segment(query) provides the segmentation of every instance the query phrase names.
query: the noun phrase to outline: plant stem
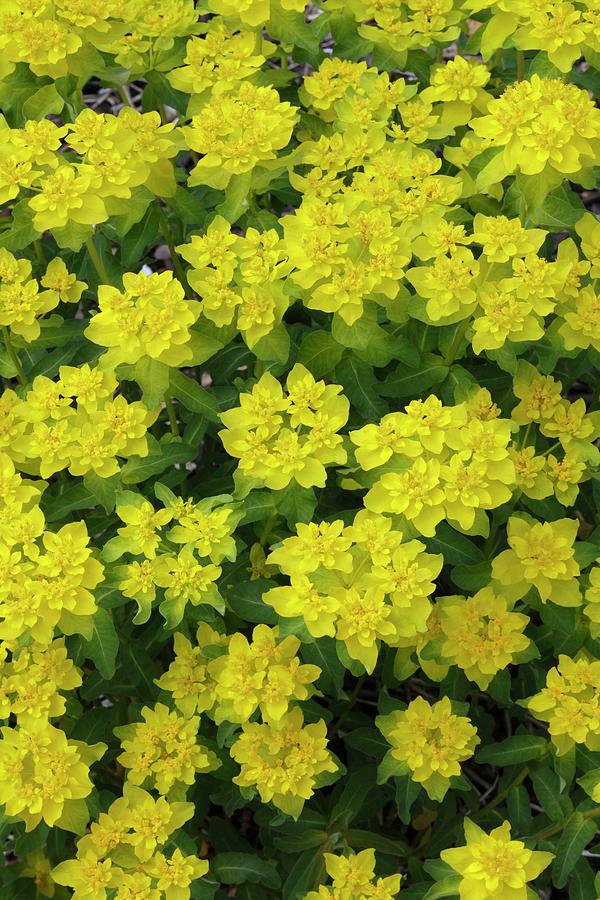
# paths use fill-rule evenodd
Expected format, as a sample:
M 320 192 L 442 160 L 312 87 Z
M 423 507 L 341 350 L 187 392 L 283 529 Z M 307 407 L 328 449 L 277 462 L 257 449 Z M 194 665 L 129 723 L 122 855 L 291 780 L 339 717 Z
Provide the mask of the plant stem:
M 90 259 L 99 277 L 102 284 L 110 285 L 111 281 L 103 262 L 93 241 L 93 237 L 88 237 L 85 242 Z
M 40 239 L 35 239 L 33 242 L 34 249 L 38 260 L 41 265 L 45 267 L 46 265 L 46 261 L 41 241 Z
M 526 765 L 519 774 L 506 788 L 498 792 L 495 798 L 473 814 L 473 818 L 478 817 L 500 805 L 513 787 L 516 787 L 522 783 L 530 772 Z
M 342 724 L 352 710 L 357 700 L 367 676 L 366 674 L 362 674 L 358 679 L 352 693 L 349 698 L 348 706 L 346 708 L 341 714 L 336 724 L 334 725 L 330 735 L 330 740 L 339 732 L 341 724 Z
M 172 434 L 176 437 L 180 437 L 180 435 L 175 408 L 173 401 L 169 394 L 166 394 L 164 398 L 166 409 L 170 424 Z
M 448 351 L 443 360 L 444 364 L 450 367 L 454 361 L 458 352 L 458 351 L 470 322 L 469 318 L 466 318 L 458 329 Z
M 119 94 L 125 106 L 128 106 L 134 108 L 132 101 L 126 89 L 125 85 L 118 85 L 117 88 Z
M 173 236 L 166 215 L 158 203 L 157 205 L 160 229 L 169 251 L 174 269 L 178 279 L 181 283 L 187 297 L 191 298 L 191 292 L 183 265 L 175 247 Z
M 15 368 L 19 382 L 23 385 L 27 384 L 27 380 L 19 358 L 13 346 L 9 329 L 7 326 L 2 326 L 2 333 L 4 342 L 9 356 Z
M 553 825 L 530 837 L 529 839 L 533 841 L 539 841 L 545 839 L 558 833 L 564 829 L 566 822 L 555 825 Z M 600 806 L 599 806 L 582 813 L 583 818 L 588 819 L 600 815 Z
M 525 80 L 525 62 L 524 55 L 523 51 L 517 51 L 517 80 L 521 81 Z

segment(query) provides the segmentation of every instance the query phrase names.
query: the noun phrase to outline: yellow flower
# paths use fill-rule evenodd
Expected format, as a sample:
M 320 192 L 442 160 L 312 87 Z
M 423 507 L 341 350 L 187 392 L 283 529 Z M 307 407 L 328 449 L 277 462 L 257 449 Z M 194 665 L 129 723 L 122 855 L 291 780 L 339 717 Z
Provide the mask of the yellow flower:
M 471 820 L 464 819 L 466 846 L 442 850 L 441 859 L 461 875 L 459 889 L 461 900 L 472 900 L 476 897 L 480 900 L 525 900 L 529 896 L 527 883 L 534 880 L 552 862 L 553 854 L 545 851 L 533 851 L 527 848 L 523 842 L 511 839 L 511 827 L 508 820 L 487 834 Z
M 188 719 L 196 712 L 201 713 L 211 709 L 215 701 L 215 683 L 208 671 L 209 657 L 204 655 L 204 649 L 209 646 L 225 647 L 229 638 L 218 633 L 205 623 L 201 622 L 196 633 L 197 645 L 193 645 L 183 634 L 175 631 L 173 639 L 173 649 L 175 658 L 168 668 L 156 682 L 161 689 L 170 692 L 176 706 Z
M 99 177 L 92 166 L 86 165 L 74 166 L 64 163 L 42 180 L 40 191 L 27 202 L 34 212 L 33 224 L 35 229 L 40 232 L 66 226 L 70 221 L 83 225 L 97 225 L 106 220 L 108 216 L 104 202 L 96 193 L 99 181 Z
M 28 718 L 27 723 L 14 728 L 2 728 L 0 746 L 0 778 L 1 794 L 7 815 L 16 817 L 25 822 L 26 831 L 32 831 L 43 819 L 48 825 L 61 827 L 61 821 L 68 829 L 74 818 L 87 817 L 87 808 L 84 800 L 90 793 L 93 786 L 89 776 L 89 765 L 103 755 L 107 745 L 100 743 L 90 745 L 77 741 L 68 740 L 63 731 L 53 727 L 44 718 Z
M 366 508 L 375 513 L 391 512 L 397 514 L 403 513 L 421 534 L 433 537 L 437 525 L 444 517 L 444 492 L 441 481 L 441 470 L 439 462 L 434 459 L 427 460 L 419 458 L 404 473 L 386 472 L 367 494 L 364 500 Z
M 185 718 L 170 710 L 163 704 L 157 703 L 154 708 L 144 707 L 141 712 L 143 721 L 118 727 L 113 731 L 120 740 L 123 751 L 117 759 L 128 771 L 127 778 L 134 785 L 150 785 L 163 795 L 169 793 L 172 788 L 194 783 L 196 772 L 211 771 L 219 765 L 214 754 L 197 741 L 200 717 Z
M 341 898 L 352 900 L 367 900 L 367 898 L 378 898 L 378 900 L 393 900 L 400 888 L 402 875 L 392 875 L 385 878 L 377 878 L 375 874 L 375 853 L 373 849 L 366 849 L 356 854 L 351 853 L 347 856 L 340 856 L 330 853 L 323 854 L 327 873 L 332 880 L 332 885 L 327 887 L 321 886 L 318 891 L 306 894 L 303 900 L 319 900 L 324 897 Z
M 590 622 L 590 632 L 593 638 L 597 638 L 600 633 L 600 560 L 596 560 L 596 564 L 592 568 L 589 573 L 589 586 L 585 594 L 585 600 L 584 613 Z
M 243 723 L 251 718 L 256 709 L 260 708 L 263 720 L 277 726 L 293 700 L 307 700 L 313 693 L 312 684 L 322 672 L 317 666 L 300 664 L 297 654 L 301 641 L 290 635 L 278 641 L 278 629 L 272 629 L 265 625 L 258 625 L 254 629 L 250 643 L 242 633 L 233 634 L 228 642 L 227 652 L 208 664 L 207 671 L 214 682 L 216 704 L 214 718 L 217 725 L 224 721 Z
M 385 716 L 379 716 L 376 720 L 376 725 L 390 744 L 392 757 L 405 765 L 413 781 L 422 784 L 431 799 L 441 801 L 450 787 L 450 778 L 460 775 L 460 763 L 472 756 L 479 741 L 476 730 L 468 718 L 453 713 L 450 700 L 446 697 L 431 705 L 423 697 L 417 697 L 402 711 L 396 710 Z
M 510 603 L 500 594 L 496 593 L 492 587 L 485 587 L 469 598 L 459 597 L 440 597 L 436 605 L 440 630 L 443 640 L 440 649 L 440 655 L 442 659 L 462 669 L 468 677 L 476 683 L 481 690 L 486 690 L 494 676 L 500 671 L 519 659 L 519 655 L 529 647 L 531 642 L 523 633 L 529 622 L 528 616 L 512 611 Z
M 527 701 L 527 706 L 537 718 L 549 723 L 548 730 L 558 755 L 563 756 L 576 744 L 583 744 L 595 753 L 600 747 L 600 661 L 582 656 L 578 659 L 574 660 L 560 653 L 557 667 L 553 667 L 547 674 L 546 687 Z
M 296 109 L 287 102 L 282 102 L 277 91 L 268 86 L 260 87 L 245 81 L 235 83 L 228 92 L 209 97 L 193 117 L 189 126 L 184 126 L 182 130 L 189 148 L 203 155 L 190 174 L 188 181 L 189 186 L 204 184 L 217 189 L 224 189 L 233 175 L 238 175 L 251 171 L 257 164 L 276 158 L 276 152 L 285 147 L 289 142 L 296 119 Z
M 352 588 L 343 590 L 343 602 L 340 607 L 335 637 L 344 642 L 350 657 L 361 662 L 369 674 L 373 671 L 377 662 L 379 648 L 377 641 L 382 640 L 387 643 L 392 643 L 397 633 L 394 625 L 390 620 L 393 608 L 385 602 L 385 594 L 382 589 L 373 587 L 362 591 Z
M 337 771 L 338 766 L 327 749 L 326 726 L 323 720 L 304 726 L 302 712 L 296 707 L 278 723 L 276 728 L 267 724 L 243 723 L 241 735 L 231 749 L 231 757 L 241 765 L 241 773 L 232 780 L 241 787 L 253 787 L 257 789 L 263 803 L 273 802 L 275 806 L 294 818 L 298 818 L 306 800 L 313 795 L 319 776 Z
M 582 601 L 577 579 L 580 569 L 574 558 L 574 543 L 579 525 L 575 519 L 562 519 L 552 522 L 531 522 L 524 518 L 513 516 L 508 519 L 507 536 L 510 549 L 503 551 L 493 561 L 492 574 L 495 581 L 509 589 L 510 596 L 516 599 L 524 596 L 531 587 L 535 587 L 542 602 L 550 601 L 563 606 L 579 606 Z
M 310 634 L 314 637 L 335 636 L 335 624 L 341 604 L 338 598 L 325 593 L 321 593 L 318 588 L 314 586 L 305 574 L 291 576 L 290 585 L 272 588 L 265 592 L 262 598 L 264 602 L 273 607 L 278 615 L 285 618 L 302 617 Z

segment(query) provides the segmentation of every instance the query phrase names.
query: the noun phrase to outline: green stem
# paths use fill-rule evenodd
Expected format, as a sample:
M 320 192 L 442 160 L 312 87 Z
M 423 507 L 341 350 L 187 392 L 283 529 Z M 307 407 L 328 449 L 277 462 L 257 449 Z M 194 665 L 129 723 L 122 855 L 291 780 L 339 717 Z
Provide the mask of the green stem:
M 92 237 L 88 237 L 85 242 L 88 253 L 93 266 L 97 273 L 101 283 L 106 285 L 110 285 L 111 281 L 107 271 L 95 245 Z
M 525 80 L 525 62 L 524 55 L 523 51 L 517 51 L 517 80 L 521 81 Z
M 527 444 L 531 429 L 533 423 L 529 423 L 525 431 L 520 447 L 523 449 L 529 444 Z
M 191 291 L 187 279 L 186 273 L 180 258 L 176 250 L 174 241 L 167 217 L 158 203 L 157 205 L 160 229 L 169 251 L 174 269 L 178 279 L 182 285 L 187 297 L 191 298 Z
M 532 841 L 540 841 L 556 834 L 563 830 L 566 824 L 566 821 L 556 825 L 553 825 L 530 837 L 528 839 Z M 583 818 L 586 819 L 600 815 L 600 806 L 591 809 L 582 814 Z
M 495 798 L 473 814 L 473 819 L 480 816 L 495 808 L 502 803 L 511 789 L 520 785 L 525 779 L 529 773 L 527 765 L 512 782 L 504 789 L 498 792 Z
M 118 85 L 117 88 L 119 94 L 125 106 L 128 106 L 134 108 L 132 101 L 124 85 Z
M 173 401 L 170 395 L 166 394 L 164 398 L 166 409 L 170 424 L 172 434 L 176 437 L 180 437 L 180 435 L 175 408 Z
M 17 378 L 22 385 L 26 384 L 27 380 L 19 358 L 13 346 L 9 329 L 7 326 L 2 326 L 2 333 L 4 342 L 9 356 L 17 373 Z
M 454 361 L 458 352 L 460 346 L 464 338 L 467 329 L 470 323 L 470 319 L 467 317 L 458 329 L 448 351 L 443 360 L 444 364 L 450 367 Z
M 354 707 L 359 695 L 367 676 L 366 674 L 362 674 L 358 679 L 351 695 L 350 694 L 348 705 L 339 717 L 330 734 L 330 741 L 338 733 L 342 724 Z
M 46 261 L 41 241 L 40 239 L 34 239 L 33 243 L 36 256 L 41 266 L 46 267 Z
M 552 451 L 562 446 L 560 441 L 557 441 L 553 444 L 546 450 L 541 455 L 544 457 L 548 456 Z

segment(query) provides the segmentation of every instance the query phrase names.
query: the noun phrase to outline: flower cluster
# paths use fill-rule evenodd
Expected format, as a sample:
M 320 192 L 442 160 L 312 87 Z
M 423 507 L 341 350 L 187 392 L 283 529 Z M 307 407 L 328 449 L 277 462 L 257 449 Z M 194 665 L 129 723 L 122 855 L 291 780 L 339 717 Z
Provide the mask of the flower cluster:
M 263 485 L 273 490 L 281 490 L 294 481 L 303 488 L 326 485 L 326 466 L 343 464 L 347 458 L 339 431 L 347 422 L 349 404 L 338 385 L 317 381 L 303 365 L 297 363 L 287 376 L 285 392 L 278 380 L 268 373 L 262 375 L 251 391 L 240 395 L 240 406 L 226 411 L 219 416 L 225 428 L 218 433 L 228 454 L 240 462 L 235 476 L 240 476 L 238 483 L 259 486 Z
M 157 496 L 166 504 L 158 511 L 142 494 L 123 490 L 117 498 L 116 512 L 123 525 L 117 529 L 117 534 L 103 546 L 103 559 L 114 563 L 126 554 L 129 560 L 110 567 L 112 576 L 125 597 L 136 601 L 138 610 L 133 620 L 136 625 L 148 621 L 157 596 L 161 598 L 159 609 L 168 626 L 172 629 L 182 621 L 188 602 L 195 606 L 205 604 L 223 610 L 223 602 L 216 584 L 222 572 L 220 561 L 235 559 L 236 549 L 232 534 L 240 515 L 230 506 L 221 505 L 223 498 L 216 497 L 196 503 L 179 499 L 164 484 L 157 487 Z M 173 520 L 177 523 L 166 529 Z
M 449 698 L 445 697 L 432 705 L 422 697 L 416 697 L 405 710 L 397 710 L 376 720 L 376 724 L 392 748 L 390 752 L 393 759 L 398 761 L 416 783 L 422 784 L 431 799 L 441 801 L 451 786 L 451 778 L 460 775 L 460 763 L 471 757 L 480 740 L 474 727 L 466 716 L 454 714 Z
M 259 624 L 253 631 L 251 643 L 239 632 L 228 639 L 226 652 L 208 664 L 207 673 L 214 683 L 215 702 L 214 718 L 218 725 L 223 721 L 242 723 L 251 719 L 258 707 L 264 721 L 276 727 L 288 711 L 291 702 L 308 699 L 313 691 L 312 684 L 319 676 L 321 671 L 316 665 L 301 665 L 296 654 L 301 642 L 291 634 L 278 642 L 277 630 Z
M 598 217 L 600 10 L 595 0 L 26 0 L 0 0 L 0 719 L 0 896 L 90 900 L 180 900 L 227 895 L 390 900 L 402 889 L 411 897 L 516 900 L 539 896 L 600 897 L 593 861 L 600 800 L 600 224 Z
M 101 359 L 102 368 L 112 369 L 121 363 L 134 364 L 146 359 L 156 360 L 171 366 L 177 366 L 194 361 L 194 339 L 190 330 L 199 316 L 199 304 L 195 301 L 186 299 L 182 285 L 168 272 L 150 275 L 127 273 L 123 276 L 123 292 L 109 285 L 101 285 L 98 292 L 98 312 L 91 320 L 86 330 L 86 337 L 91 341 L 108 349 Z
M 534 880 L 551 862 L 554 854 L 543 851 L 532 851 L 521 841 L 511 839 L 511 827 L 508 820 L 487 834 L 470 819 L 465 819 L 464 826 L 466 845 L 442 851 L 441 858 L 461 876 L 459 886 L 461 900 L 465 900 L 477 896 L 484 900 L 492 900 L 503 895 L 519 900 L 529 897 L 527 883 Z
M 84 800 L 90 793 L 93 787 L 89 774 L 89 765 L 102 757 L 107 745 L 103 743 L 89 745 L 84 742 L 69 740 L 61 729 L 53 726 L 44 718 L 27 718 L 26 724 L 14 728 L 6 727 L 1 728 L 0 755 L 0 781 L 3 801 L 7 814 L 25 822 L 26 830 L 31 831 L 43 820 L 47 825 L 76 830 L 87 821 L 87 808 Z
M 162 796 L 157 799 L 142 789 L 126 783 L 123 790 L 123 796 L 115 800 L 106 811 L 99 814 L 98 821 L 92 822 L 90 832 L 78 841 L 76 858 L 61 862 L 50 872 L 53 882 L 73 888 L 73 900 L 83 900 L 92 896 L 106 896 L 106 890 L 116 889 L 116 896 L 123 898 L 145 897 L 149 900 L 187 900 L 190 896 L 190 884 L 208 872 L 208 863 L 192 855 L 184 855 L 179 848 L 166 849 L 171 839 L 194 814 L 194 805 L 189 802 L 170 802 Z
M 561 653 L 558 659 L 558 665 L 550 670 L 547 676 L 546 687 L 527 701 L 527 705 L 536 717 L 548 722 L 548 731 L 559 755 L 564 755 L 576 744 L 583 744 L 593 751 L 600 749 L 600 691 L 599 687 L 600 661 L 582 656 L 575 660 Z
M 127 771 L 127 779 L 132 785 L 153 787 L 162 795 L 168 795 L 185 785 L 193 785 L 197 772 L 205 772 L 216 768 L 218 762 L 214 754 L 197 741 L 199 717 L 195 716 L 185 718 L 158 702 L 153 708 L 145 707 L 141 710 L 142 721 L 116 728 L 115 733 L 121 742 L 122 752 L 118 759 Z
M 148 455 L 147 430 L 157 416 L 141 400 L 129 401 L 121 394 L 115 395 L 117 381 L 112 370 L 84 363 L 80 366 L 61 366 L 57 381 L 42 375 L 37 375 L 23 398 L 8 389 L 0 398 L 4 416 L 0 431 L 0 445 L 18 467 L 29 473 L 46 478 L 65 469 L 77 476 L 93 473 L 101 478 L 107 478 L 119 472 L 119 458 Z
M 294 818 L 298 818 L 306 801 L 313 795 L 315 786 L 326 783 L 327 773 L 336 773 L 338 765 L 327 747 L 326 726 L 323 720 L 305 726 L 301 709 L 295 708 L 281 718 L 276 727 L 271 725 L 252 722 L 244 723 L 241 734 L 231 749 L 232 758 L 240 764 L 241 772 L 232 780 L 241 787 L 256 789 L 263 803 L 271 801 L 276 807 Z
M 220 216 L 215 216 L 203 235 L 193 235 L 189 243 L 178 247 L 179 254 L 193 266 L 188 275 L 189 284 L 201 298 L 201 310 L 204 317 L 219 327 L 235 324 L 250 349 L 254 348 L 257 343 L 279 326 L 289 305 L 289 299 L 285 290 L 285 278 L 289 272 L 286 249 L 276 230 L 272 229 L 260 232 L 250 227 L 243 237 L 231 233 L 230 223 Z
M 446 519 L 461 530 L 469 531 L 487 522 L 485 511 L 500 506 L 510 498 L 515 478 L 514 465 L 510 457 L 511 423 L 499 416 L 489 403 L 480 410 L 475 403 L 464 402 L 447 408 L 433 395 L 424 400 L 414 400 L 400 413 L 389 413 L 377 424 L 370 424 L 350 434 L 357 463 L 367 473 L 382 467 L 387 471 L 374 481 L 364 500 L 366 508 L 375 513 L 390 513 L 401 515 L 425 536 L 433 536 L 440 521 Z
M 394 527 L 391 519 L 362 510 L 355 515 L 352 525 L 344 527 L 342 520 L 297 525 L 297 535 L 286 539 L 268 555 L 267 563 L 277 565 L 290 579 L 289 586 L 271 588 L 262 598 L 283 618 L 302 616 L 309 633 L 315 638 L 330 635 L 343 642 L 350 659 L 359 660 L 369 673 L 375 668 L 380 641 L 393 646 L 401 639 L 424 631 L 431 608 L 430 598 L 443 562 L 441 555 L 425 553 L 425 544 L 416 540 L 404 540 L 402 532 Z
M 318 900 L 326 898 L 351 896 L 357 900 L 365 900 L 376 897 L 380 900 L 393 900 L 400 888 L 401 876 L 397 874 L 378 879 L 375 875 L 375 852 L 371 849 L 366 849 L 358 853 L 347 856 L 339 856 L 329 853 L 324 854 L 325 867 L 328 875 L 332 881 L 331 886 L 321 886 L 318 891 L 310 892 L 305 895 L 305 900 Z

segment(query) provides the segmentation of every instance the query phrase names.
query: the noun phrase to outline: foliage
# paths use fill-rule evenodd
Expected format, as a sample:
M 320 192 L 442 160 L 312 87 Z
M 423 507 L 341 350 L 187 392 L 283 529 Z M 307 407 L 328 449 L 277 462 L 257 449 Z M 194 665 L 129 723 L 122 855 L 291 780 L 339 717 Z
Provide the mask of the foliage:
M 593 866 L 600 804 L 600 296 L 600 224 L 594 214 L 600 144 L 598 8 L 590 1 L 528 3 L 523 0 L 325 0 L 316 5 L 290 0 L 12 0 L 0 9 L 1 60 L 0 247 L 0 561 L 0 837 L 5 855 L 0 897 L 93 900 L 220 898 L 465 898 L 597 897 Z

